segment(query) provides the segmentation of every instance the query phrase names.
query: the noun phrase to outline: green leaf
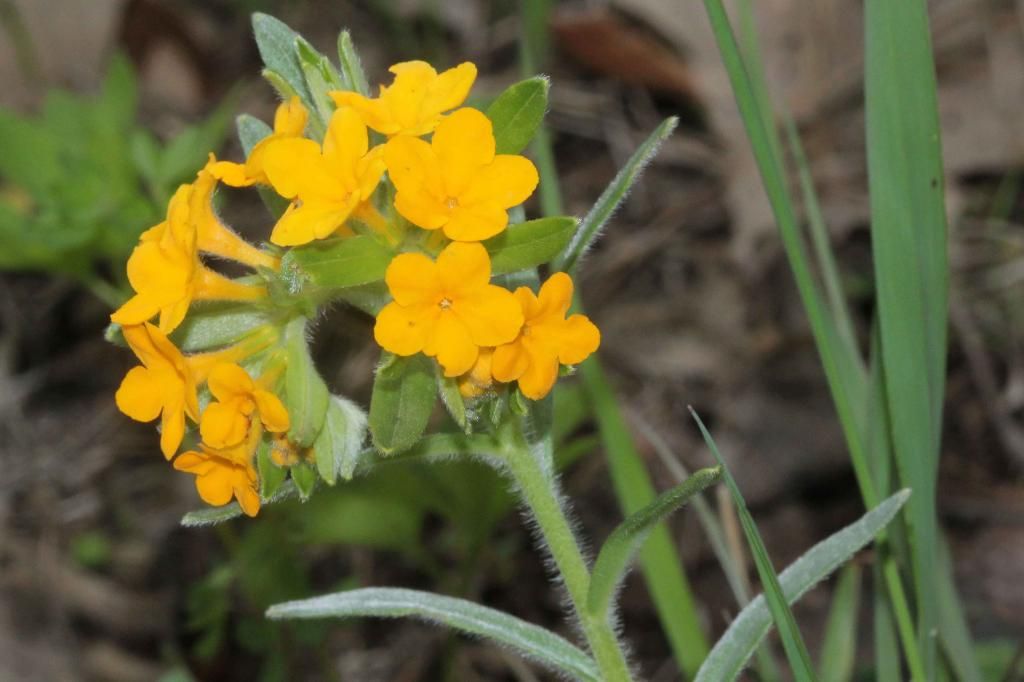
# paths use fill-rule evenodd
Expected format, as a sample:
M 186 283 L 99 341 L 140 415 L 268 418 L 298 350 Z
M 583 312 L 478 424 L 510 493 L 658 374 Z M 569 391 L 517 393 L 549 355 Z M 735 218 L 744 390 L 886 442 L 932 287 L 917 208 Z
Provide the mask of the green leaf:
M 371 400 L 369 423 L 374 445 L 384 454 L 394 454 L 410 448 L 418 441 L 425 430 L 437 398 L 432 360 L 421 354 L 408 357 L 398 357 L 385 352 L 376 373 Z
M 933 679 L 937 669 L 936 629 L 939 624 L 937 554 L 939 544 L 936 505 L 936 485 L 941 436 L 946 361 L 949 270 L 941 142 L 935 76 L 925 0 L 894 2 L 871 0 L 865 3 L 865 93 L 872 248 L 887 403 L 892 426 L 892 444 L 901 482 L 916 491 L 907 511 L 917 609 L 917 638 L 927 677 Z M 962 647 L 969 652 L 969 642 Z
M 488 108 L 486 113 L 493 125 L 497 154 L 516 154 L 522 151 L 531 141 L 542 122 L 547 109 L 548 95 L 550 83 L 547 77 L 534 77 L 515 84 L 506 89 Z
M 340 77 L 333 65 L 328 59 L 313 48 L 305 39 L 298 37 L 296 40 L 297 52 L 301 69 L 317 110 L 320 119 L 327 124 L 336 107 L 327 94 L 328 90 L 337 90 L 341 86 Z
M 256 144 L 273 133 L 273 129 L 265 122 L 249 114 L 241 114 L 235 118 L 237 134 L 245 155 L 248 156 Z
M 351 237 L 325 240 L 289 250 L 282 259 L 281 276 L 293 294 L 313 288 L 326 290 L 348 288 L 382 281 L 386 270 L 395 253 L 373 237 L 365 235 Z
M 641 568 L 664 631 L 680 667 L 687 676 L 694 675 L 707 654 L 709 647 L 699 619 L 697 606 L 684 569 L 667 527 L 656 527 L 640 552 Z M 617 498 L 625 514 L 630 516 L 657 498 L 643 459 L 638 451 L 599 358 L 592 355 L 580 368 L 587 394 L 594 410 Z
M 294 483 L 298 491 L 300 499 L 304 501 L 308 500 L 311 496 L 316 486 L 317 474 L 316 469 L 310 464 L 306 462 L 300 462 L 293 465 L 289 468 L 291 479 Z
M 24 119 L 4 109 L 0 109 L 0 148 L 3 152 L 0 156 L 0 178 L 23 188 L 33 195 L 40 196 L 50 189 L 63 175 L 60 159 L 61 140 L 39 122 Z
M 186 513 L 179 523 L 184 527 L 202 527 L 216 525 L 241 516 L 243 513 L 238 503 L 234 501 L 224 506 L 206 508 Z M 278 489 L 273 496 L 266 498 L 261 498 L 263 505 L 273 504 L 296 497 L 298 494 L 298 490 L 292 480 L 286 480 Z
M 252 15 L 252 24 L 256 43 L 261 57 L 267 68 L 277 73 L 300 97 L 307 108 L 314 111 L 314 103 L 305 81 L 297 52 L 297 40 L 301 37 L 281 21 L 269 15 L 257 12 Z
M 781 573 L 778 582 L 788 604 L 794 603 L 809 590 L 848 560 L 852 555 L 870 542 L 895 516 L 910 496 L 910 490 L 903 490 L 888 498 L 857 521 L 820 542 Z M 763 595 L 759 595 L 740 612 L 714 647 L 696 676 L 695 682 L 722 682 L 736 679 L 752 654 L 771 628 L 773 619 L 771 610 Z
M 338 38 L 338 52 L 343 88 L 366 96 L 370 95 L 369 85 L 359 57 L 348 30 L 342 30 Z
M 261 499 L 270 499 L 278 492 L 285 481 L 288 473 L 286 468 L 278 466 L 272 461 L 271 454 L 272 445 L 270 438 L 264 437 L 261 441 L 256 454 L 256 461 L 260 487 L 259 491 Z
M 604 191 L 585 218 L 581 221 L 571 240 L 553 261 L 551 266 L 554 270 L 572 273 L 575 269 L 579 260 L 597 239 L 603 229 L 649 162 L 653 159 L 663 141 L 673 132 L 678 122 L 677 117 L 671 117 L 664 120 L 638 148 Z
M 267 617 L 273 619 L 381 617 L 387 618 L 410 617 L 450 627 L 474 636 L 490 639 L 554 670 L 574 678 L 598 682 L 600 678 L 596 665 L 584 652 L 554 633 L 505 613 L 461 599 L 413 590 L 394 588 L 367 588 L 278 604 L 267 610 Z
M 459 388 L 457 379 L 445 376 L 438 364 L 435 368 L 438 394 L 448 413 L 459 427 L 466 432 L 468 426 L 465 402 Z
M 631 562 L 651 532 L 660 522 L 707 488 L 721 480 L 722 470 L 720 466 L 695 472 L 682 483 L 660 495 L 657 499 L 623 521 L 609 536 L 602 547 L 592 569 L 592 577 L 587 599 L 587 607 L 591 615 L 598 618 L 607 618 L 616 588 L 624 578 Z
M 97 105 L 97 113 L 112 130 L 125 131 L 130 130 L 134 127 L 138 103 L 138 93 L 136 77 L 130 60 L 122 53 L 118 53 L 110 60 Z
M 301 316 L 287 323 L 284 334 L 287 362 L 285 382 L 285 402 L 291 422 L 288 438 L 301 447 L 311 447 L 324 424 L 329 399 L 328 389 L 316 368 L 310 355 L 308 341 L 306 337 L 307 320 Z
M 719 452 L 710 434 L 694 410 L 690 408 L 691 413 L 698 425 L 706 444 L 723 470 L 725 482 L 730 492 L 762 583 L 764 587 L 770 613 L 778 628 L 787 658 L 798 682 L 811 682 L 816 679 L 805 644 L 796 623 L 758 530 L 746 506 L 745 500 Z
M 209 302 L 195 306 L 179 327 L 175 329 L 169 338 L 182 350 L 188 352 L 202 351 L 229 345 L 239 341 L 260 326 L 271 324 L 273 320 L 267 313 L 253 308 L 252 304 Z
M 849 682 L 853 677 L 856 654 L 861 585 L 861 567 L 854 562 L 846 566 L 841 573 L 833 596 L 826 627 L 819 665 L 819 678 L 824 682 Z
M 359 463 L 367 427 L 367 416 L 355 403 L 341 396 L 331 396 L 324 424 L 314 444 L 317 468 L 322 479 L 333 486 L 339 474 L 346 481 L 352 478 Z
M 504 274 L 535 267 L 547 263 L 565 247 L 577 227 L 576 219 L 569 217 L 550 217 L 528 221 L 508 228 L 498 235 L 483 242 L 491 258 L 492 275 Z

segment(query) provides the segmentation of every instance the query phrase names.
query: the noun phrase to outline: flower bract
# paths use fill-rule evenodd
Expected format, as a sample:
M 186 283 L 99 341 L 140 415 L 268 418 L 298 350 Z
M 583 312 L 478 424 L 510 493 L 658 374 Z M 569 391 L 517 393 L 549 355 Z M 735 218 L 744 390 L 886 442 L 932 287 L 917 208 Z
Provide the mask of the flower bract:
M 600 331 L 585 315 L 575 314 L 566 318 L 573 297 L 573 281 L 564 273 L 555 273 L 543 284 L 538 295 L 527 287 L 519 287 L 514 294 L 523 311 L 524 325 L 515 340 L 495 349 L 491 368 L 494 379 L 503 382 L 518 381 L 519 388 L 526 397 L 537 400 L 547 395 L 557 379 L 560 365 L 578 364 L 596 351 L 600 343 Z
M 481 244 L 452 243 L 441 252 L 436 262 L 422 254 L 408 253 L 397 256 L 388 267 L 385 279 L 394 300 L 383 308 L 377 317 L 374 333 L 377 342 L 385 349 L 400 356 L 408 356 L 421 352 L 437 359 L 447 377 L 456 377 L 470 370 L 476 361 L 481 347 L 491 347 L 510 342 L 515 338 L 523 322 L 522 308 L 511 292 L 490 283 L 490 258 Z
M 472 108 L 462 108 L 447 117 L 438 127 L 430 143 L 414 137 L 402 136 L 394 138 L 387 143 L 384 154 L 389 176 L 397 189 L 394 208 L 414 225 L 431 230 L 442 229 L 448 238 L 458 241 L 480 241 L 498 234 L 508 225 L 507 209 L 522 203 L 531 195 L 538 183 L 538 173 L 532 162 L 520 155 L 496 155 L 492 124 L 484 114 Z
M 388 136 L 403 135 L 421 136 L 434 131 L 443 116 L 443 112 L 454 109 L 463 103 L 477 75 L 477 69 L 472 63 L 466 62 L 439 74 L 428 63 L 421 61 L 410 61 L 393 65 L 389 70 L 396 76 L 391 86 L 381 86 L 379 97 L 371 99 L 354 92 L 331 92 L 331 97 L 340 107 L 349 106 L 355 109 L 369 127 Z

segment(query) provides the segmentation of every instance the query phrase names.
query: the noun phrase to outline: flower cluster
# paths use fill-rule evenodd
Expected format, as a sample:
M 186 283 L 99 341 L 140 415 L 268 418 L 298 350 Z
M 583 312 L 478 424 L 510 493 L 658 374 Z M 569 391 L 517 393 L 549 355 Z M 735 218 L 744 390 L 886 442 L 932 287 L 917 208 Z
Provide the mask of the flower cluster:
M 297 95 L 279 105 L 272 130 L 250 148 L 243 164 L 211 158 L 192 183 L 180 187 L 169 202 L 166 219 L 143 234 L 126 267 L 135 295 L 110 316 L 142 364 L 128 371 L 115 398 L 123 413 L 139 421 L 161 420 L 160 448 L 176 469 L 194 474 L 199 495 L 212 506 L 236 500 L 246 514 L 255 515 L 260 507 L 262 466 L 293 468 L 311 465 L 313 443 L 325 419 L 310 428 L 295 386 L 303 385 L 284 331 L 291 320 L 312 314 L 326 299 L 306 295 L 286 265 L 294 255 L 353 239 L 368 239 L 385 250 L 388 259 L 378 278 L 388 298 L 375 308 L 374 338 L 384 350 L 402 358 L 420 354 L 435 359 L 445 380 L 454 380 L 466 402 L 486 401 L 515 386 L 527 399 L 538 400 L 549 394 L 563 366 L 579 363 L 599 347 L 599 331 L 584 315 L 570 314 L 574 283 L 564 272 L 512 289 L 507 278 L 492 276 L 491 243 L 510 227 L 509 210 L 527 201 L 539 183 L 536 167 L 523 155 L 498 153 L 492 121 L 481 111 L 463 105 L 476 78 L 476 67 L 468 62 L 439 74 L 427 63 L 416 61 L 392 65 L 393 81 L 374 98 L 352 91 L 330 91 L 322 99 L 334 108 L 314 113 Z M 213 207 L 218 184 L 239 188 L 257 186 L 271 190 L 287 202 L 263 246 L 255 247 L 225 225 Z M 215 327 L 222 307 L 250 312 L 259 322 L 200 344 L 201 330 Z M 212 259 L 230 260 L 251 271 L 232 280 L 211 267 Z M 322 126 L 311 125 L 312 115 L 321 115 Z

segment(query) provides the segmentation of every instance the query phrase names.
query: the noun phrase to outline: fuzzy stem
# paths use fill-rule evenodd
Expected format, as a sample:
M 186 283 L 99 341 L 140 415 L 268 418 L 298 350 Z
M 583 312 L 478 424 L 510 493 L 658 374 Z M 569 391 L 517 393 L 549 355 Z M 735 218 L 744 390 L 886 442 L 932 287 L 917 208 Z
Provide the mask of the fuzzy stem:
M 586 607 L 590 583 L 590 572 L 565 513 L 556 481 L 547 473 L 535 457 L 523 435 L 521 424 L 517 421 L 506 424 L 499 434 L 502 450 L 502 458 L 509 474 L 518 486 L 520 495 L 536 523 L 553 558 L 558 571 L 564 582 L 578 620 L 605 682 L 632 682 L 626 657 L 610 623 L 606 618 L 591 615 Z

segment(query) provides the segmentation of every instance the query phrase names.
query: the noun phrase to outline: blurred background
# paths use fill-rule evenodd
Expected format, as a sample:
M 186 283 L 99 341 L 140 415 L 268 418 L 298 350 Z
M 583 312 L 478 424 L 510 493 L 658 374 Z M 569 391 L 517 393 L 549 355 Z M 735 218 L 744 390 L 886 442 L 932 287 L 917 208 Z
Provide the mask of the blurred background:
M 500 480 L 473 463 L 392 467 L 298 503 L 267 507 L 260 517 L 200 530 L 179 528 L 181 514 L 200 505 L 189 476 L 177 474 L 162 460 L 152 426 L 136 424 L 117 412 L 112 395 L 133 359 L 102 339 L 109 311 L 124 296 L 123 263 L 139 232 L 160 220 L 169 194 L 201 166 L 209 149 L 239 160 L 232 119 L 243 111 L 270 120 L 276 103 L 251 37 L 250 12 L 273 13 L 330 55 L 339 29 L 349 27 L 373 84 L 388 80 L 388 64 L 418 57 L 443 68 L 470 59 L 481 69 L 474 95 L 484 101 L 521 77 L 519 3 L 476 0 L 317 1 L 306 0 L 0 0 L 0 576 L 0 681 L 350 680 L 356 681 L 543 680 L 546 674 L 495 647 L 408 622 L 271 624 L 261 617 L 269 603 L 360 585 L 412 586 L 466 596 L 550 627 L 560 627 L 560 601 Z M 668 114 L 683 120 L 581 270 L 580 289 L 604 336 L 601 349 L 657 488 L 672 485 L 665 455 L 696 469 L 711 462 L 685 410 L 692 403 L 712 428 L 754 512 L 776 565 L 785 566 L 813 543 L 860 516 L 862 505 L 816 353 L 701 3 L 663 0 L 554 2 L 545 70 L 552 78 L 550 127 L 568 212 L 582 215 L 640 141 Z M 939 510 L 953 550 L 959 587 L 984 662 L 1001 670 L 1024 650 L 1024 285 L 1024 3 L 1017 0 L 937 0 L 931 3 L 951 222 L 952 326 Z M 853 0 L 770 0 L 755 5 L 773 99 L 789 108 L 799 126 L 864 339 L 873 306 L 863 130 L 861 4 Z M 621 518 L 581 392 L 566 390 L 558 398 L 565 420 L 564 481 L 586 535 L 601 540 Z M 315 354 L 329 385 L 366 403 L 376 356 L 369 318 L 334 309 L 319 324 Z M 670 522 L 710 633 L 720 634 L 737 608 L 695 519 L 682 513 Z M 639 576 L 625 584 L 622 618 L 646 680 L 680 680 Z M 266 237 L 271 222 L 257 201 L 223 191 L 230 223 L 255 241 Z M 812 651 L 819 645 L 832 585 L 825 583 L 795 609 Z M 869 661 L 869 613 L 864 606 L 861 660 Z

